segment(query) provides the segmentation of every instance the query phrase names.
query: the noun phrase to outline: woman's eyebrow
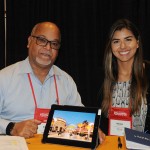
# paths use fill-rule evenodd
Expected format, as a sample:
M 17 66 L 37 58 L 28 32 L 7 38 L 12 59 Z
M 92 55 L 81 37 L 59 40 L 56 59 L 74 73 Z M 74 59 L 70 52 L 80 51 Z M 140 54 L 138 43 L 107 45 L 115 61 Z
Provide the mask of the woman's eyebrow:
M 128 36 L 123 39 L 132 38 L 133 38 L 132 34 L 131 36 Z M 113 38 L 112 41 L 116 40 L 120 40 L 121 39 L 115 38 Z
M 132 34 L 131 36 L 124 37 L 126 38 L 124 39 L 129 38 L 133 38 Z

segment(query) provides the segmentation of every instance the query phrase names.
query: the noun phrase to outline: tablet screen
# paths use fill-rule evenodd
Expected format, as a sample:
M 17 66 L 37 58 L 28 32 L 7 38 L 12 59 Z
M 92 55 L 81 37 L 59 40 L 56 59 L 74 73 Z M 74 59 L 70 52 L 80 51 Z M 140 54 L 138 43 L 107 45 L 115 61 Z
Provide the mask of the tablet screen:
M 100 120 L 101 110 L 97 108 L 84 107 L 78 106 L 68 106 L 56 105 L 52 105 L 45 128 L 42 141 L 44 143 L 52 143 L 68 145 L 75 146 L 91 148 L 95 148 L 98 142 L 98 132 L 99 124 Z
M 91 142 L 92 140 L 93 131 L 94 127 L 95 117 L 95 113 L 76 112 L 71 111 L 55 110 L 54 113 L 53 118 L 51 123 L 49 132 L 48 134 L 48 138 L 54 137 L 52 138 L 58 138 L 72 140 L 77 140 L 87 142 Z

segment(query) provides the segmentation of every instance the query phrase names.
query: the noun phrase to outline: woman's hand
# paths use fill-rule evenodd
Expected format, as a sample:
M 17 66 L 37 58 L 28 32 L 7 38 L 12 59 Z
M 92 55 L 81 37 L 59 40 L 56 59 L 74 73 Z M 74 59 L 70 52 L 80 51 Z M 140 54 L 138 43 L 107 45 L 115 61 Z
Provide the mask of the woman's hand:
M 106 136 L 99 127 L 98 131 L 100 142 L 101 145 L 104 141 Z

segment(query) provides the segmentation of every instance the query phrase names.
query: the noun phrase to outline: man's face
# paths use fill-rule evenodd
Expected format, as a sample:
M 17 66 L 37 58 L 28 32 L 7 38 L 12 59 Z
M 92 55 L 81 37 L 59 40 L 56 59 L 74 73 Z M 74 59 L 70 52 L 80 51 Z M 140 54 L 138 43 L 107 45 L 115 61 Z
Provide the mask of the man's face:
M 51 67 L 51 66 L 55 61 L 57 57 L 58 53 L 58 49 L 54 49 L 53 46 L 54 48 L 56 44 L 59 44 L 60 40 L 60 34 L 56 26 L 49 24 L 43 24 L 38 27 L 37 28 L 33 34 L 28 39 L 28 44 L 27 46 L 29 50 L 29 60 L 32 66 L 43 68 Z M 52 41 L 53 42 L 48 42 L 48 41 Z

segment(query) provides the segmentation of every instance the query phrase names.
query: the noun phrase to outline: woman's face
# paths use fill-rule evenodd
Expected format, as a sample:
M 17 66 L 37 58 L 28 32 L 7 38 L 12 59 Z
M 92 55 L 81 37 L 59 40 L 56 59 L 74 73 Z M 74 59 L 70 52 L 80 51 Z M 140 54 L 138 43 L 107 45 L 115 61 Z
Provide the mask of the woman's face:
M 114 34 L 112 38 L 111 44 L 112 52 L 117 59 L 118 62 L 126 62 L 131 61 L 133 62 L 136 51 L 139 46 L 139 42 L 138 41 L 135 37 L 131 31 L 125 28 L 124 28 L 120 30 L 116 30 L 114 33 Z

